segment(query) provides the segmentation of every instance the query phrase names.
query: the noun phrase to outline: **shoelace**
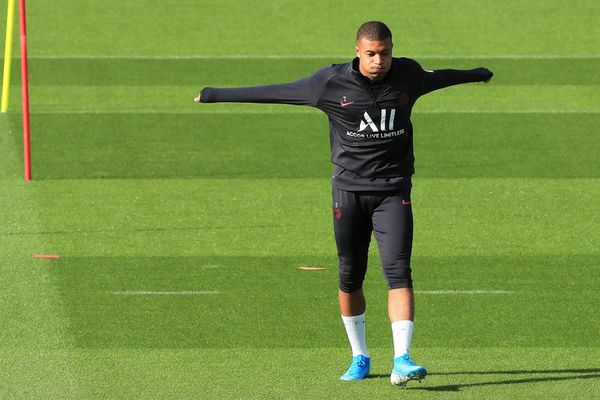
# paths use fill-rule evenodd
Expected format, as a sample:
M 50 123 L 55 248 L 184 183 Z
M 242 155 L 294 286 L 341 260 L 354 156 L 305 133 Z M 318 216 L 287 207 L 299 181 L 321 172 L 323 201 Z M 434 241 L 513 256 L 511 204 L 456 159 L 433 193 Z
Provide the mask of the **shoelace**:
M 403 359 L 407 365 L 412 366 L 416 366 L 416 364 L 413 360 L 408 357 L 404 356 L 406 357 L 403 357 Z
M 366 365 L 366 364 L 365 360 L 361 358 L 356 362 L 352 363 L 351 367 L 358 367 Z

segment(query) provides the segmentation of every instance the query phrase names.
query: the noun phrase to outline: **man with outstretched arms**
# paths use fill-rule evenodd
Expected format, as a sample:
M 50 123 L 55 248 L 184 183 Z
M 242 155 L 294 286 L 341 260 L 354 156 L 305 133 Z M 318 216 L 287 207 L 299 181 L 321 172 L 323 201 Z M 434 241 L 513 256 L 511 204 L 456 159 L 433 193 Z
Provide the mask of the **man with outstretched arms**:
M 392 57 L 392 34 L 385 24 L 377 21 L 363 23 L 357 32 L 355 52 L 357 57 L 349 63 L 331 65 L 306 78 L 286 84 L 224 89 L 205 87 L 194 101 L 204 103 L 223 102 L 273 103 L 312 106 L 328 115 L 333 168 L 333 225 L 339 260 L 339 303 L 343 322 L 353 353 L 351 365 L 340 379 L 348 381 L 361 380 L 369 374 L 371 362 L 365 339 L 365 316 L 366 304 L 362 286 L 367 266 L 368 249 L 373 232 L 380 252 L 383 273 L 388 285 L 388 312 L 392 328 L 394 359 L 390 380 L 394 384 L 403 385 L 409 380 L 425 378 L 427 371 L 408 357 L 413 332 L 414 306 L 410 262 L 412 245 L 413 221 L 410 195 L 414 170 L 413 129 L 410 118 L 413 105 L 419 97 L 432 91 L 453 85 L 471 82 L 488 82 L 494 74 L 486 68 L 426 71 L 413 59 Z

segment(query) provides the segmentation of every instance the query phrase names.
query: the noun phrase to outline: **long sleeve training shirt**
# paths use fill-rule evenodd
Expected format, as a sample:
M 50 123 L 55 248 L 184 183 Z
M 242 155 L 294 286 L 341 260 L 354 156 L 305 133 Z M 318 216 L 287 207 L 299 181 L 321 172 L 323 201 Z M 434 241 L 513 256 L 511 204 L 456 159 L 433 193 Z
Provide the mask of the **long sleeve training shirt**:
M 320 109 L 328 116 L 330 133 L 331 159 L 334 165 L 332 184 L 335 188 L 352 191 L 394 191 L 410 183 L 410 178 L 414 173 L 413 128 L 410 118 L 413 106 L 419 97 L 432 91 L 453 85 L 471 82 L 488 81 L 493 74 L 483 67 L 470 70 L 455 70 L 449 69 L 430 71 L 425 70 L 414 60 L 406 58 L 393 58 L 391 69 L 383 80 L 372 82 L 359 72 L 359 61 L 356 57 L 352 62 L 332 65 L 318 71 L 311 76 L 291 83 L 237 88 L 218 88 L 206 87 L 201 92 L 201 103 L 222 102 L 269 103 L 312 106 Z

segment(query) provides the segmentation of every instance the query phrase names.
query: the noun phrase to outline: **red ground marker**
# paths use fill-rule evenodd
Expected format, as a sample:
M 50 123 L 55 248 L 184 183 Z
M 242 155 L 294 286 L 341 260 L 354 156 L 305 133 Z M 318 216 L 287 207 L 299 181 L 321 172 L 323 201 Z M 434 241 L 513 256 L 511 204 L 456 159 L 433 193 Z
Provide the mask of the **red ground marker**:
M 34 258 L 43 259 L 58 259 L 62 256 L 55 254 L 35 254 L 31 256 Z
M 301 266 L 297 269 L 308 271 L 312 271 L 325 270 L 327 269 L 323 267 L 309 266 Z

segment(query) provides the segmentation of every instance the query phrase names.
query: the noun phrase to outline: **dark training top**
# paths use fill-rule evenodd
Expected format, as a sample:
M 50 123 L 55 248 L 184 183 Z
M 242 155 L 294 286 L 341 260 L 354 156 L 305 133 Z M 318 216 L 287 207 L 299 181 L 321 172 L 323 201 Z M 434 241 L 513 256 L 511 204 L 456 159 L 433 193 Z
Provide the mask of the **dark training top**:
M 406 58 L 393 58 L 391 69 L 383 80 L 374 83 L 359 72 L 359 61 L 356 57 L 352 62 L 332 65 L 317 71 L 314 75 L 291 83 L 239 88 L 204 88 L 201 92 L 201 101 L 205 103 L 222 102 L 272 103 L 313 106 L 328 114 L 330 130 L 331 159 L 335 167 L 332 182 L 334 188 L 352 191 L 393 191 L 410 184 L 410 178 L 414 172 L 413 129 L 410 118 L 413 105 L 420 96 L 435 90 L 457 84 L 489 80 L 493 74 L 483 67 L 470 70 L 425 70 L 414 60 Z

